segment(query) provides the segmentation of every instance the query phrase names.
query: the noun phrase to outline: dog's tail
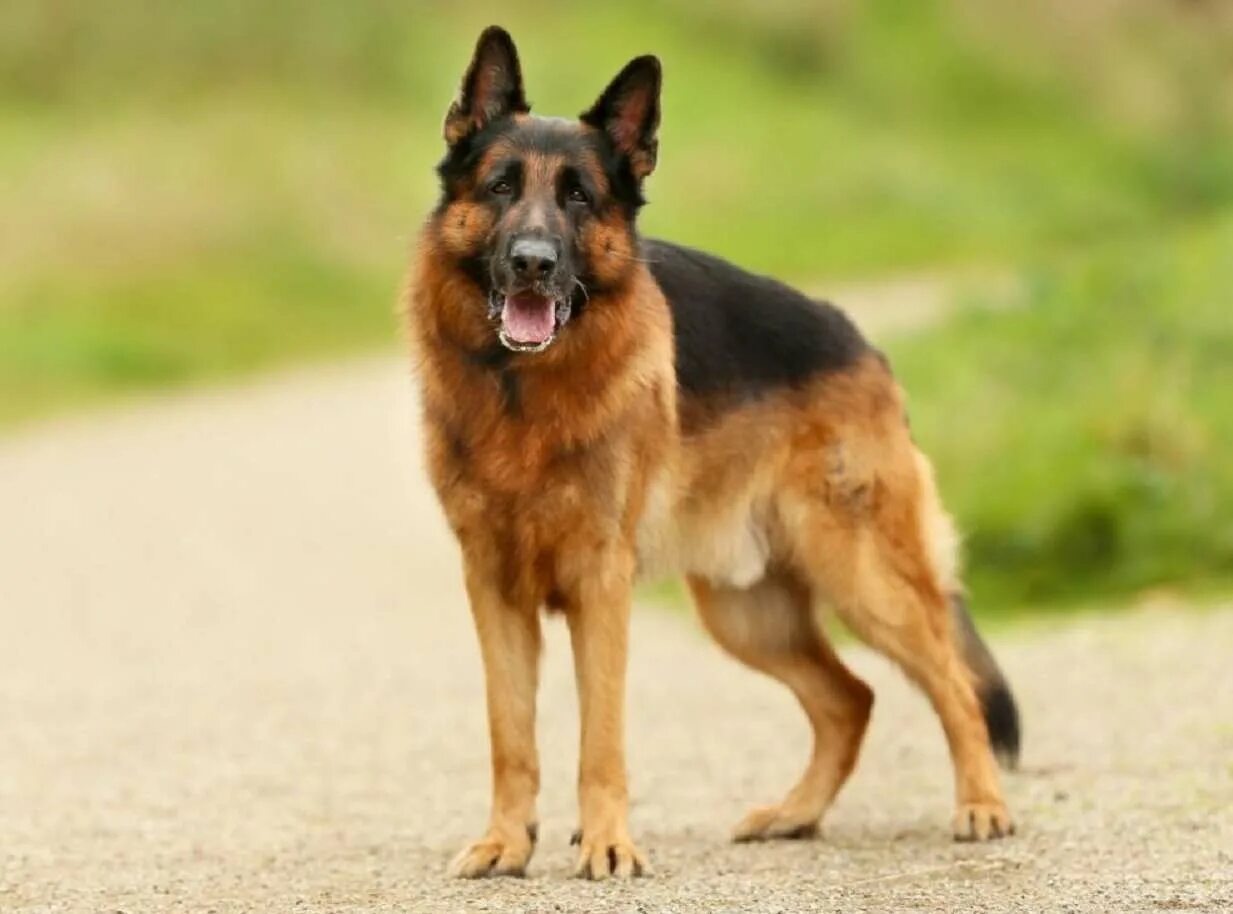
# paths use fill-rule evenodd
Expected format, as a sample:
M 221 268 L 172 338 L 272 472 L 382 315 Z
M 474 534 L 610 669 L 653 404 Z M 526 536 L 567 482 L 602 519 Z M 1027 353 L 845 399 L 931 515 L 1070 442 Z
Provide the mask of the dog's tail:
M 940 589 L 948 595 L 952 618 L 951 630 L 960 654 L 970 672 L 983 713 L 993 750 L 1004 767 L 1014 768 L 1018 762 L 1021 740 L 1019 713 L 1009 686 L 996 661 L 978 632 L 970 615 L 960 582 L 959 567 L 959 539 L 952 520 L 943 508 L 938 497 L 932 467 L 921 451 L 916 451 L 916 460 L 923 491 L 923 536 Z
M 951 593 L 950 598 L 953 621 L 953 630 L 963 658 L 974 676 L 977 693 L 995 754 L 1004 767 L 1013 769 L 1017 764 L 1020 752 L 1021 732 L 1018 709 L 1010 688 L 994 657 L 978 632 L 970 615 L 965 597 L 960 593 Z

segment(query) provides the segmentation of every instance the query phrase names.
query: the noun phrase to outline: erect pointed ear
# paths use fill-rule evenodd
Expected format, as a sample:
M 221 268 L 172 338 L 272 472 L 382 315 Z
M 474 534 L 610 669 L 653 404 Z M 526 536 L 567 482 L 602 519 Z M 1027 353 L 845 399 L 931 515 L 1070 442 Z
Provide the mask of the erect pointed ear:
M 497 26 L 489 26 L 479 37 L 473 58 L 463 78 L 459 96 L 451 105 L 446 115 L 443 130 L 445 140 L 450 146 L 489 123 L 510 114 L 529 112 L 529 106 L 525 98 L 517 52 L 509 33 Z
M 581 115 L 581 121 L 605 132 L 617 150 L 628 159 L 635 177 L 640 179 L 650 174 L 656 165 L 658 144 L 657 133 L 660 117 L 659 99 L 662 79 L 660 62 L 656 57 L 648 55 L 633 59 L 607 87 L 593 107 Z

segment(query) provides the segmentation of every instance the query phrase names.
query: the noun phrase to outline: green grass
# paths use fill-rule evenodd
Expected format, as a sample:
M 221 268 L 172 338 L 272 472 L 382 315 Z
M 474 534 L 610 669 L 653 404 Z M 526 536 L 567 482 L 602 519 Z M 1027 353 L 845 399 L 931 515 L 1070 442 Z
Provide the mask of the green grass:
M 514 31 L 537 112 L 580 112 L 630 56 L 656 51 L 667 72 L 659 169 L 650 182 L 643 228 L 818 288 L 841 279 L 960 268 L 999 273 L 1025 268 L 1026 301 L 1009 310 L 973 309 L 945 326 L 890 346 L 911 397 L 915 431 L 938 462 L 944 490 L 966 530 L 977 601 L 995 607 L 1086 601 L 1179 581 L 1202 588 L 1233 578 L 1230 382 L 1230 215 L 1233 210 L 1233 93 L 1228 93 L 1233 7 L 1218 3 L 1098 4 L 1078 16 L 1073 0 L 826 0 L 671 0 L 589 5 L 510 0 L 494 5 L 353 0 L 185 3 L 12 0 L 0 42 L 0 428 L 113 397 L 395 342 L 395 301 L 408 246 L 434 197 L 441 119 L 481 27 L 499 21 Z
M 514 30 L 537 111 L 568 114 L 581 110 L 628 57 L 653 49 L 667 67 L 660 169 L 650 183 L 644 229 L 731 256 L 746 266 L 808 281 L 975 264 L 1001 265 L 1118 238 L 1171 232 L 1233 204 L 1233 120 L 1219 74 L 1221 39 L 1233 35 L 1228 19 L 1162 10 L 1135 16 L 1114 12 L 1058 30 L 1049 7 L 1029 13 L 1007 0 L 966 8 L 941 0 L 762 4 L 677 2 L 568 6 L 528 0 L 457 7 L 381 0 L 190 4 L 16 0 L 0 38 L 0 307 L 1 424 L 125 392 L 394 340 L 394 299 L 408 243 L 434 195 L 440 120 L 481 26 L 500 20 Z
M 348 264 L 326 262 L 307 247 L 297 250 L 284 241 L 270 250 L 257 242 L 248 247 L 213 252 L 208 263 L 168 263 L 161 269 L 108 279 L 104 295 L 96 284 L 77 274 L 49 278 L 25 290 L 23 306 L 0 314 L 0 388 L 19 394 L 0 399 L 0 424 L 31 418 L 52 410 L 121 394 L 248 371 L 298 359 L 340 354 L 366 346 L 389 333 L 391 289 Z M 208 313 L 208 321 L 193 317 Z
M 979 602 L 997 608 L 1088 601 L 1181 582 L 1192 589 L 1233 583 L 1233 362 L 1233 323 L 1228 312 L 1233 279 L 1233 218 L 1228 217 L 1160 244 L 1147 241 L 1113 246 L 1064 265 L 1026 273 L 1027 300 L 1010 310 L 970 309 L 937 328 L 891 345 L 890 354 L 909 396 L 914 433 L 936 462 L 944 496 L 965 530 L 970 583 Z

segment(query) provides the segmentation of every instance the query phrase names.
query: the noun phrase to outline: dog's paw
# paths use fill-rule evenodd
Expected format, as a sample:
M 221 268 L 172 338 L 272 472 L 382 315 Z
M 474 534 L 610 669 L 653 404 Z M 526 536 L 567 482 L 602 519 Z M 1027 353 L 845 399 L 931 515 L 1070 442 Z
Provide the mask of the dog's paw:
M 608 829 L 599 829 L 593 834 L 577 830 L 570 843 L 579 846 L 579 854 L 574 873 L 576 877 L 602 881 L 610 876 L 623 879 L 649 875 L 649 868 L 645 858 L 627 835 L 620 831 Z
M 756 807 L 748 812 L 732 830 L 732 840 L 739 843 L 775 839 L 802 839 L 815 837 L 818 832 L 818 816 L 782 805 Z
M 953 833 L 956 841 L 965 842 L 993 840 L 1014 834 L 1016 828 L 1004 803 L 998 802 L 960 803 L 953 820 Z
M 529 826 L 523 833 L 517 830 L 501 831 L 491 830 L 482 838 L 466 847 L 454 858 L 449 867 L 450 875 L 462 878 L 477 878 L 489 876 L 524 876 L 534 848 L 535 826 Z

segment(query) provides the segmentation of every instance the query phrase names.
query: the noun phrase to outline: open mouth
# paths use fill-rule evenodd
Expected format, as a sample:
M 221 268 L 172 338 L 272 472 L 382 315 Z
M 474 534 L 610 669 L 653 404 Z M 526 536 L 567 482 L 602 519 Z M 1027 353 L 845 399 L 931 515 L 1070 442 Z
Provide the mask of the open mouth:
M 499 337 L 502 344 L 511 350 L 519 352 L 538 352 L 546 348 L 570 316 L 570 305 L 568 300 L 561 300 L 532 291 L 524 291 L 513 294 L 494 293 L 490 301 L 493 316 L 500 321 Z

